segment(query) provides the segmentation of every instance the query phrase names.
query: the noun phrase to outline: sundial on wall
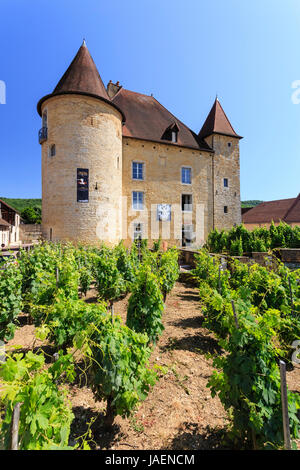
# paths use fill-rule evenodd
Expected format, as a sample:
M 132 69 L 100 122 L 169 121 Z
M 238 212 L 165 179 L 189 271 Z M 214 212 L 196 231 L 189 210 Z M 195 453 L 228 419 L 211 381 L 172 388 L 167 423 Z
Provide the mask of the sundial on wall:
M 171 205 L 169 204 L 158 204 L 157 207 L 157 212 L 158 220 L 165 221 L 170 221 L 171 219 Z

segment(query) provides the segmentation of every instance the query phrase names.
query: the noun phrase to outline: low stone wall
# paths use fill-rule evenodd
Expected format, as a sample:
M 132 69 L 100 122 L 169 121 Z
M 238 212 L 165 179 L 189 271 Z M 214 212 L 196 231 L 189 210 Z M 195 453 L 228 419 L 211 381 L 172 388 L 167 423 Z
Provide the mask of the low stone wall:
M 189 266 L 193 268 L 195 267 L 195 254 L 199 251 L 186 248 L 179 248 L 179 264 L 182 266 Z
M 20 239 L 21 239 L 23 243 L 30 243 L 36 241 L 42 240 L 42 234 L 41 225 L 39 224 L 21 224 L 20 227 Z
M 284 263 L 287 263 L 300 264 L 300 248 L 292 248 L 294 249 L 286 248 L 281 248 L 279 251 L 281 259 Z

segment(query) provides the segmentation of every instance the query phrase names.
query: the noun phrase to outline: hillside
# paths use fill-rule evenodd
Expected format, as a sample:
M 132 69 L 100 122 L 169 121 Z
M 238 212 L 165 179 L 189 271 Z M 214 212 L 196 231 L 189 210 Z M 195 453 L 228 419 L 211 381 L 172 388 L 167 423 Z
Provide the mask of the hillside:
M 30 207 L 37 207 L 41 208 L 42 206 L 42 201 L 39 197 L 39 199 L 25 199 L 19 198 L 19 199 L 0 197 L 2 200 L 21 213 L 25 208 Z
M 244 208 L 254 207 L 258 205 L 263 202 L 265 201 L 257 200 L 248 200 L 246 201 L 241 201 L 241 207 Z
M 17 199 L 1 197 L 0 198 L 1 199 L 14 208 L 20 212 L 22 212 L 25 208 L 30 207 L 40 207 L 41 209 L 42 200 L 40 199 L 20 199 L 22 198 Z M 264 201 L 258 200 L 247 200 L 241 202 L 241 206 L 244 208 L 249 207 L 253 207 L 259 204 Z

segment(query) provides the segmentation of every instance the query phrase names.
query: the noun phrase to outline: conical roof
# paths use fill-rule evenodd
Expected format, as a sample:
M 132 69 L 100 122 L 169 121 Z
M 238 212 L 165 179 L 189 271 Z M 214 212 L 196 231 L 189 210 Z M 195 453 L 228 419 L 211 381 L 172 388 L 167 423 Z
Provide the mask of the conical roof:
M 53 93 L 68 92 L 72 92 L 89 93 L 109 100 L 106 90 L 96 66 L 88 50 L 84 41 L 70 65 L 58 83 L 53 92 Z
M 111 102 L 96 66 L 86 46 L 85 40 L 83 42 L 72 62 L 64 74 L 51 94 L 44 97 L 40 100 L 37 107 L 40 115 L 41 115 L 41 104 L 47 99 L 53 96 L 65 94 L 82 94 L 98 98 L 110 103 L 111 105 L 119 110 L 123 116 L 123 122 L 125 119 L 124 115 L 116 105 Z
M 199 133 L 199 137 L 202 139 L 211 135 L 215 133 L 231 136 L 241 139 L 242 137 L 237 134 L 234 130 L 221 105 L 217 97 L 206 120 L 202 128 Z

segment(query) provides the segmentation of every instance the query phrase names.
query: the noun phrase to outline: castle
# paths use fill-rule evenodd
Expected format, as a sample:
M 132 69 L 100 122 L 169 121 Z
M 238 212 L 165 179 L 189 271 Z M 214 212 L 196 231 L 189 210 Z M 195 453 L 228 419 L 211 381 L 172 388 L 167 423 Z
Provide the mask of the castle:
M 45 96 L 39 101 L 37 108 L 42 120 L 39 138 L 42 150 L 42 227 L 44 239 L 53 240 L 68 240 L 90 244 L 97 244 L 101 241 L 114 245 L 123 239 L 127 246 L 136 238 L 147 238 L 151 242 L 159 238 L 168 241 L 170 245 L 185 246 L 201 246 L 212 228 L 226 229 L 241 222 L 239 144 L 240 137 L 233 129 L 218 99 L 214 103 L 204 124 L 197 135 L 165 108 L 153 97 L 124 89 L 120 84 L 111 82 L 105 87 L 84 41 L 67 70 L 52 93 Z

